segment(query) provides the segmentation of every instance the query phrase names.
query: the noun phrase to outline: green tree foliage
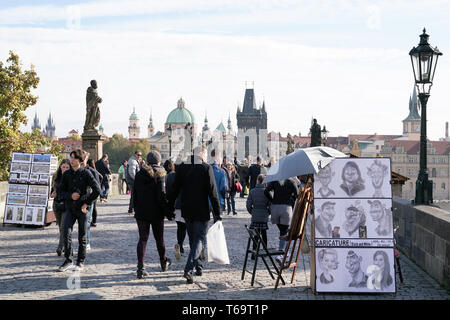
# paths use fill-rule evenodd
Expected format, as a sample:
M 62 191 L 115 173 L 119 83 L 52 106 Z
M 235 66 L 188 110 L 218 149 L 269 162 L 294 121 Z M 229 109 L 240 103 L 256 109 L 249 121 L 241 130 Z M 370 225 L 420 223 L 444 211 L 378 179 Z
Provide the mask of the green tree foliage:
M 145 158 L 146 154 L 150 151 L 150 147 L 148 141 L 145 139 L 141 139 L 131 142 L 120 134 L 115 133 L 108 142 L 104 144 L 103 149 L 104 154 L 108 154 L 110 166 L 113 173 L 116 173 L 122 162 L 129 159 L 133 155 L 136 150 L 140 150 Z
M 7 180 L 9 175 L 9 164 L 11 160 L 13 152 L 26 152 L 31 153 L 40 152 L 44 150 L 49 153 L 53 153 L 59 156 L 61 146 L 57 144 L 52 145 L 51 140 L 47 138 L 40 132 L 36 130 L 31 133 L 24 133 L 18 130 L 21 124 L 27 125 L 27 118 L 24 112 L 32 105 L 36 104 L 38 97 L 31 93 L 31 89 L 36 89 L 39 83 L 39 78 L 34 70 L 34 66 L 32 64 L 29 70 L 22 70 L 22 65 L 17 54 L 10 51 L 9 56 L 5 64 L 0 60 L 0 180 Z
M 295 151 L 294 148 L 294 143 L 291 135 L 288 132 L 287 139 L 288 139 L 287 144 L 287 148 L 286 155 L 291 153 Z

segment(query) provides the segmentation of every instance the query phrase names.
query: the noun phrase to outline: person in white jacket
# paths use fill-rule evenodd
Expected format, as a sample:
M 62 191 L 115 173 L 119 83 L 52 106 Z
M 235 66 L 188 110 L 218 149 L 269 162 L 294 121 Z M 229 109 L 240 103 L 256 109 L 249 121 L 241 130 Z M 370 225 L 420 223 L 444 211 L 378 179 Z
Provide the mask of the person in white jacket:
M 142 156 L 142 152 L 138 150 L 136 150 L 134 154 L 128 161 L 127 168 L 126 181 L 129 187 L 130 193 L 130 199 L 128 213 L 129 215 L 133 215 L 133 191 L 135 178 L 136 174 L 140 169 L 140 160 Z

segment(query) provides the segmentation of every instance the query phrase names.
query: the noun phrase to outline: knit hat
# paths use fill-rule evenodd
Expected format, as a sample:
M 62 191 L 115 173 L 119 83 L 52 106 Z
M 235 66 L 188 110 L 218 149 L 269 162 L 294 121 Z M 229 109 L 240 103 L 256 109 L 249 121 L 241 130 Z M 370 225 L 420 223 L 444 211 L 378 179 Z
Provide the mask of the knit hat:
M 158 151 L 154 150 L 151 150 L 147 155 L 146 160 L 147 164 L 151 165 L 152 164 L 156 164 L 161 162 L 161 155 Z

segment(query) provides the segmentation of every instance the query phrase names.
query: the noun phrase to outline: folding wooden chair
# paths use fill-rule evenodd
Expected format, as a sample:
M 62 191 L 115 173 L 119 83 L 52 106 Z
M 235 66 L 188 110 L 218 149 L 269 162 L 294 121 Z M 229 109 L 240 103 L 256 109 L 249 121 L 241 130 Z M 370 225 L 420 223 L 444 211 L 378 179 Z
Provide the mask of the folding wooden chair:
M 273 273 L 266 260 L 268 257 L 277 275 L 279 274 L 279 270 L 275 262 L 272 257 L 285 254 L 283 250 L 273 249 L 269 249 L 262 239 L 261 232 L 261 228 L 251 228 L 244 225 L 249 235 L 248 243 L 247 245 L 241 280 L 244 280 L 245 272 L 253 273 L 252 274 L 251 286 L 253 286 L 256 274 L 258 259 L 261 258 L 265 265 L 265 266 L 273 280 L 275 280 Z M 252 272 L 246 269 L 249 254 L 253 255 L 255 259 L 253 268 Z M 252 243 L 254 243 L 257 249 L 253 249 Z M 282 283 L 285 284 L 284 279 L 280 276 Z

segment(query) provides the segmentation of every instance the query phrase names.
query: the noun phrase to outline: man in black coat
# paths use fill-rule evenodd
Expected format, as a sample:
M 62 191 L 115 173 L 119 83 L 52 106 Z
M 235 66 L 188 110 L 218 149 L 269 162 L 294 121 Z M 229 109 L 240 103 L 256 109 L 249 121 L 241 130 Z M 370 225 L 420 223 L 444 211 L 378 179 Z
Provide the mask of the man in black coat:
M 108 155 L 104 154 L 101 159 L 100 159 L 95 163 L 96 169 L 102 176 L 101 191 L 100 198 L 100 202 L 107 202 L 107 198 L 109 193 L 109 176 L 111 173 L 107 163 L 108 159 Z
M 65 200 L 66 214 L 64 224 L 65 252 L 64 251 L 65 259 L 64 263 L 60 266 L 59 271 L 65 271 L 72 266 L 72 231 L 75 221 L 78 221 L 78 240 L 79 244 L 78 255 L 76 266 L 78 270 L 82 270 L 86 254 L 86 235 L 89 207 L 100 193 L 100 186 L 90 171 L 80 166 L 84 161 L 84 155 L 82 150 L 78 149 L 70 153 L 70 158 L 71 168 L 63 173 L 60 189 L 60 197 Z
M 219 199 L 212 167 L 204 161 L 206 154 L 206 149 L 198 145 L 194 150 L 193 156 L 189 159 L 181 164 L 177 169 L 174 182 L 169 191 L 168 196 L 169 205 L 172 211 L 179 192 L 181 191 L 181 215 L 185 219 L 190 245 L 190 250 L 183 276 L 187 279 L 187 283 L 193 283 L 193 269 L 196 269 L 195 275 L 201 276 L 203 268 L 200 259 L 202 245 L 205 241 L 208 224 L 210 217 L 210 202 L 213 212 L 214 222 L 221 220 Z
M 261 157 L 257 156 L 257 162 L 256 164 L 252 164 L 248 170 L 248 177 L 250 181 L 250 185 L 249 190 L 253 189 L 256 185 L 257 177 L 260 175 L 258 174 L 262 174 L 266 175 L 267 174 L 267 170 L 266 168 L 262 166 L 262 161 Z

